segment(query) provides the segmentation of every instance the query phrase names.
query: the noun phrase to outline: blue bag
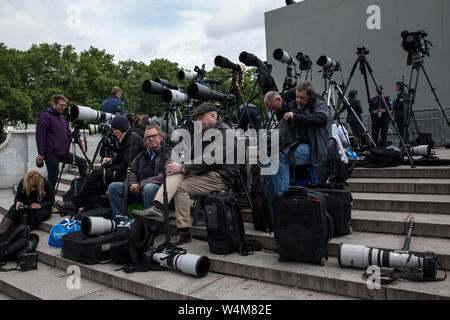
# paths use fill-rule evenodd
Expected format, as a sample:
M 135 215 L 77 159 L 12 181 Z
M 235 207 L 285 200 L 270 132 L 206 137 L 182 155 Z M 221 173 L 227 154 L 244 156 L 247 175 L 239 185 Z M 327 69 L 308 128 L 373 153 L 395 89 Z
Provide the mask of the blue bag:
M 62 248 L 62 237 L 66 234 L 82 230 L 81 229 L 81 221 L 78 221 L 66 219 L 65 220 L 58 224 L 54 226 L 53 227 L 50 233 L 48 244 L 49 246 L 58 248 Z

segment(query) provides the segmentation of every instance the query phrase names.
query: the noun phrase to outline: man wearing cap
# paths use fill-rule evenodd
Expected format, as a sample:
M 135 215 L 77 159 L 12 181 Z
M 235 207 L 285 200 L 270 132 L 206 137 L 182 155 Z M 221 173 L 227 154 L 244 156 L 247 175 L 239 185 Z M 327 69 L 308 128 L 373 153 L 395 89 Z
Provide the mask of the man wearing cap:
M 56 207 L 63 211 L 78 212 L 80 207 L 86 207 L 92 204 L 94 196 L 100 196 L 105 193 L 109 185 L 113 182 L 121 182 L 125 179 L 128 166 L 129 155 L 131 147 L 132 136 L 128 120 L 123 116 L 118 116 L 113 119 L 111 123 L 112 130 L 118 142 L 119 146 L 116 157 L 106 157 L 102 159 L 102 168 L 94 169 L 88 177 L 84 189 L 80 190 L 79 194 L 74 197 L 73 201 L 56 201 Z M 133 159 L 140 153 L 146 149 L 142 138 L 137 134 L 133 134 L 133 151 L 131 159 Z
M 176 213 L 176 222 L 178 231 L 176 238 L 172 243 L 177 246 L 191 241 L 191 234 L 189 229 L 191 225 L 190 210 L 190 196 L 199 196 L 208 195 L 211 191 L 218 190 L 228 190 L 232 188 L 235 179 L 238 174 L 238 166 L 234 164 L 226 164 L 226 130 L 230 129 L 227 125 L 218 119 L 218 112 L 217 107 L 211 104 L 203 104 L 194 111 L 193 118 L 200 123 L 204 136 L 206 131 L 210 129 L 215 129 L 221 132 L 223 137 L 223 164 L 206 164 L 205 159 L 201 159 L 202 164 L 184 164 L 172 162 L 166 167 L 167 175 L 167 185 L 168 201 L 174 200 Z M 161 187 L 156 196 L 152 206 L 147 210 L 134 212 L 137 218 L 142 217 L 158 217 L 162 218 L 164 210 L 163 187 Z M 212 142 L 202 140 L 202 149 L 205 150 Z M 198 160 L 191 163 L 197 163 Z
M 391 101 L 389 97 L 384 96 L 383 92 L 383 88 L 384 87 L 380 86 L 376 96 L 371 100 L 370 110 L 372 121 L 372 137 L 377 146 L 383 147 L 387 147 L 387 136 L 389 125 L 390 118 L 389 113 L 385 105 L 392 111 L 392 106 Z M 384 102 L 385 99 L 386 105 Z

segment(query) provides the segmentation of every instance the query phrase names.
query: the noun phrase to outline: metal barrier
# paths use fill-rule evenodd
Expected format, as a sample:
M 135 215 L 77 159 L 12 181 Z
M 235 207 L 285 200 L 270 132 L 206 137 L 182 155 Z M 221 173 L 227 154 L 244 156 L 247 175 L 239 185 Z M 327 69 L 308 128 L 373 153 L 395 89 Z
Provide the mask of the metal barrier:
M 434 108 L 430 109 L 415 110 L 414 113 L 419 127 L 422 132 L 431 133 L 434 140 L 437 146 L 441 146 L 445 143 L 450 143 L 450 130 L 440 108 Z M 399 140 L 395 133 L 395 130 L 391 124 L 389 128 L 389 141 L 392 141 L 394 143 L 399 143 Z M 371 135 L 371 116 L 366 113 L 363 117 L 363 123 Z M 450 107 L 446 107 L 444 110 L 447 117 L 450 119 Z M 341 118 L 342 123 L 345 123 L 346 117 Z M 411 123 L 411 129 L 414 129 L 413 123 Z

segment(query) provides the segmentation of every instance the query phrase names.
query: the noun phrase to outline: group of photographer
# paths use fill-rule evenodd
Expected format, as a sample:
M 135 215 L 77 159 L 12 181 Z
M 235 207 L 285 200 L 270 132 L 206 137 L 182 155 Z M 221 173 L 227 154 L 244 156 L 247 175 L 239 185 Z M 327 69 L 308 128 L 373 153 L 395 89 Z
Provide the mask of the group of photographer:
M 384 147 L 388 146 L 388 132 L 390 121 L 391 121 L 388 110 L 392 113 L 396 125 L 402 138 L 404 133 L 404 122 L 406 117 L 408 94 L 405 89 L 405 85 L 402 81 L 395 84 L 395 90 L 398 96 L 391 102 L 390 96 L 385 96 L 383 86 L 379 86 L 376 96 L 372 98 L 369 108 L 371 117 L 372 131 L 372 137 L 377 146 Z M 341 113 L 347 110 L 347 117 L 346 122 L 350 127 L 354 136 L 353 145 L 356 151 L 360 149 L 365 134 L 364 129 L 361 125 L 363 110 L 361 102 L 358 98 L 358 93 L 355 89 L 349 92 L 348 99 L 350 106 L 353 110 L 348 109 L 342 109 Z M 366 138 L 365 143 L 368 143 Z

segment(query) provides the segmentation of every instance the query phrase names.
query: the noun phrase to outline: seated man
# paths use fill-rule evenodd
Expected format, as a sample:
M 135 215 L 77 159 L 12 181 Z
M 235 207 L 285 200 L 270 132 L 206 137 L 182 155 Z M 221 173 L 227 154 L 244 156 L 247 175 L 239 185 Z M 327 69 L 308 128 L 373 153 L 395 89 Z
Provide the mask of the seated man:
M 283 194 L 284 190 L 290 186 L 290 172 L 289 168 L 290 164 L 297 166 L 311 164 L 316 168 L 320 167 L 327 159 L 327 140 L 331 135 L 332 116 L 328 107 L 323 100 L 318 99 L 310 82 L 302 82 L 297 85 L 296 92 L 296 101 L 289 103 L 289 112 L 285 113 L 280 124 L 281 125 L 285 124 L 289 129 L 291 135 L 295 137 L 294 141 L 289 141 L 280 133 L 283 138 L 280 142 L 280 154 L 279 171 L 273 177 L 277 195 Z
M 165 165 L 161 167 L 161 158 L 162 154 L 161 143 L 165 135 L 158 126 L 148 126 L 145 131 L 145 141 L 148 148 L 139 154 L 132 163 L 130 177 L 128 186 L 129 194 L 128 201 L 133 203 L 142 204 L 147 208 L 152 205 L 154 198 L 160 187 L 163 181 L 163 177 L 162 170 L 165 170 L 166 165 L 170 165 L 171 160 L 169 151 L 164 154 L 164 161 Z M 120 182 L 114 182 L 109 186 L 108 193 L 113 215 L 116 220 L 120 220 L 118 217 L 121 213 L 123 203 L 124 191 L 124 183 Z
M 133 159 L 146 148 L 143 141 L 137 133 L 132 136 L 128 120 L 125 116 L 114 117 L 111 123 L 111 127 L 119 143 L 118 150 L 112 150 L 117 152 L 111 157 L 104 157 L 102 163 L 102 168 L 94 169 L 88 177 L 83 189 L 73 198 L 73 201 L 56 201 L 56 207 L 62 211 L 77 212 L 80 207 L 87 207 L 94 203 L 89 203 L 93 196 L 100 196 L 104 194 L 111 183 L 125 180 L 127 170 L 132 139 L 133 137 L 133 151 L 131 159 Z
M 177 246 L 191 241 L 191 235 L 189 229 L 191 225 L 190 208 L 190 196 L 204 196 L 215 190 L 224 190 L 231 189 L 235 178 L 238 174 L 238 166 L 233 164 L 215 164 L 207 165 L 202 158 L 202 164 L 181 164 L 172 162 L 167 167 L 167 183 L 168 202 L 174 199 L 176 212 L 177 236 L 173 244 Z M 217 129 L 223 134 L 223 150 L 226 150 L 226 130 L 230 128 L 218 119 L 218 111 L 215 105 L 209 104 L 203 104 L 194 111 L 193 116 L 196 121 L 201 122 L 203 133 L 209 129 Z M 163 191 L 163 187 L 161 187 L 156 196 L 152 207 L 142 212 L 135 211 L 136 216 L 146 216 L 163 217 L 164 208 Z M 203 150 L 212 142 L 203 141 Z M 223 155 L 226 160 L 226 152 L 224 151 Z

